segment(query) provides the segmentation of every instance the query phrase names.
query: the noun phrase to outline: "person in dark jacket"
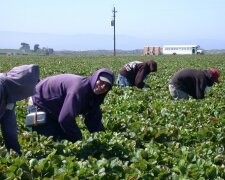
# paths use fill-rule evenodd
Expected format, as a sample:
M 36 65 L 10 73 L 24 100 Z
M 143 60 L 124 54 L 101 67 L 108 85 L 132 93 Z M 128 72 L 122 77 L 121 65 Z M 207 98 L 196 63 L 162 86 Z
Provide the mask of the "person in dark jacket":
M 144 88 L 149 88 L 151 87 L 144 82 L 144 81 L 149 73 L 152 72 L 156 72 L 157 70 L 157 64 L 155 61 L 152 60 L 145 62 L 138 61 L 134 61 L 126 64 L 120 69 L 118 76 L 118 80 L 117 81 L 121 89 L 127 86 L 136 86 L 136 87 L 141 89 Z
M 36 131 L 38 134 L 46 136 L 53 136 L 54 141 L 59 141 L 65 139 L 70 141 L 75 142 L 82 139 L 82 133 L 75 120 L 78 115 L 83 115 L 85 124 L 90 133 L 104 131 L 104 127 L 102 123 L 102 114 L 100 106 L 103 102 L 106 95 L 112 87 L 114 83 L 114 73 L 110 70 L 106 68 L 103 68 L 98 70 L 89 77 L 71 74 L 61 74 L 53 76 L 48 77 L 42 80 L 37 84 L 36 89 L 36 94 L 32 96 L 33 106 L 35 106 L 42 111 L 46 113 L 47 121 L 45 124 L 36 127 L 32 127 L 32 131 Z M 34 107 L 30 106 L 30 111 L 28 112 L 33 112 Z
M 15 111 L 15 107 L 16 101 L 19 101 L 25 99 L 34 94 L 35 86 L 38 83 L 39 79 L 40 72 L 39 71 L 39 66 L 34 64 L 29 64 L 31 65 L 24 65 L 16 67 L 15 67 L 8 72 L 6 73 L 2 73 L 0 76 L 0 120 L 1 130 L 2 132 L 5 145 L 8 151 L 12 149 L 18 153 L 20 156 L 21 154 L 21 149 L 18 141 L 17 128 L 16 118 Z
M 220 75 L 217 69 L 213 68 L 208 69 L 210 70 L 202 70 L 188 69 L 184 69 L 176 73 L 172 78 L 169 83 L 169 90 L 171 95 L 175 100 L 182 99 L 189 99 L 189 96 L 191 96 L 195 99 L 203 99 L 205 95 L 205 92 L 210 89 L 210 88 L 215 82 L 219 84 L 219 77 Z

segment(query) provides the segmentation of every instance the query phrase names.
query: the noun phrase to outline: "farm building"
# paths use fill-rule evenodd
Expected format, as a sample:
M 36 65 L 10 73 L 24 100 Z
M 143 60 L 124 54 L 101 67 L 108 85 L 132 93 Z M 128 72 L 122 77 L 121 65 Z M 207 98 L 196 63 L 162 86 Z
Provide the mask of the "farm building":
M 145 46 L 144 49 L 144 55 L 158 55 L 162 54 L 162 48 L 158 46 Z

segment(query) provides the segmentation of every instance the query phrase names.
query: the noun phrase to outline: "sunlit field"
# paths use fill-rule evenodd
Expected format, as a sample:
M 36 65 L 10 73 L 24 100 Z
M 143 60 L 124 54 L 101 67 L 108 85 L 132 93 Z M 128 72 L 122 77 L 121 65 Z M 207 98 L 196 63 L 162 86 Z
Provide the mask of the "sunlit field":
M 152 59 L 158 63 L 158 72 L 150 74 L 146 81 L 152 88 L 140 90 L 134 87 L 129 87 L 122 90 L 116 84 L 106 97 L 105 101 L 102 105 L 103 121 L 106 131 L 94 134 L 90 134 L 85 127 L 81 115 L 76 120 L 83 133 L 83 140 L 73 143 L 68 141 L 54 142 L 51 137 L 47 138 L 30 132 L 25 125 L 26 107 L 25 101 L 17 102 L 17 119 L 19 138 L 23 155 L 18 158 L 14 152 L 7 153 L 1 133 L 0 134 L 0 179 L 92 179 L 164 179 L 225 179 L 225 77 L 225 55 L 189 55 L 177 56 L 84 56 L 65 57 L 43 56 L 0 56 L 0 72 L 5 72 L 18 65 L 34 63 L 40 65 L 41 79 L 53 75 L 63 73 L 71 73 L 89 76 L 99 68 L 105 67 L 114 71 L 116 79 L 119 70 L 125 63 L 136 60 L 145 61 Z M 183 68 L 208 69 L 212 67 L 218 69 L 221 75 L 220 84 L 214 85 L 203 100 L 195 100 L 195 99 L 175 101 L 170 96 L 168 89 L 168 83 L 172 75 Z

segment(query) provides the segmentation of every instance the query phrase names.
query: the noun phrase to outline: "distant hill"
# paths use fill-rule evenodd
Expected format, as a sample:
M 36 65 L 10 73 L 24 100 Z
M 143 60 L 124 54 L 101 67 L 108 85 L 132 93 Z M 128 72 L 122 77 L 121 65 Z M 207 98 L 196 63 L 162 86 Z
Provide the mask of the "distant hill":
M 114 55 L 114 51 L 112 50 L 96 50 L 78 51 L 72 51 L 64 50 L 62 51 L 54 51 L 54 54 L 52 55 L 65 56 L 77 56 L 100 55 Z M 23 50 L 11 49 L 0 49 L 0 55 L 9 55 L 7 56 L 14 55 L 43 55 L 45 54 L 36 53 L 31 50 L 29 51 L 24 52 Z M 141 55 L 143 54 L 143 50 L 141 49 L 137 49 L 135 50 L 116 50 L 116 55 Z
M 63 51 L 54 51 L 54 54 L 52 55 L 61 56 L 93 56 L 106 55 L 104 56 L 110 55 L 114 55 L 114 51 L 112 50 L 96 50 L 78 51 L 71 51 L 65 50 Z M 25 52 L 21 50 L 13 49 L 0 49 L 0 55 L 8 55 L 6 56 L 14 55 L 44 55 L 46 54 L 34 53 L 33 51 L 29 51 Z M 143 55 L 143 49 L 136 49 L 134 50 L 116 50 L 116 55 Z M 215 50 L 206 50 L 205 49 L 204 54 L 225 54 L 225 49 L 219 50 L 213 49 Z
M 222 50 L 216 49 L 211 49 L 213 50 L 209 50 L 204 53 L 209 54 L 225 54 L 225 49 L 220 49 Z
M 73 51 L 79 51 L 102 50 L 100 49 L 107 50 L 113 50 L 114 45 L 113 38 L 113 32 L 111 35 L 99 34 L 87 34 L 69 35 L 65 35 L 37 33 L 16 32 L 0 31 L 0 49 L 19 49 L 22 42 L 28 43 L 32 50 L 35 44 L 39 44 L 41 47 L 52 48 L 56 51 L 62 51 L 66 50 Z M 201 48 L 208 50 L 215 49 L 225 49 L 225 40 L 221 39 L 181 39 L 183 40 L 177 39 L 178 40 L 168 38 L 166 39 L 159 39 L 154 37 L 150 38 L 143 38 L 124 35 L 116 34 L 116 48 L 126 51 L 132 51 L 136 49 L 143 49 L 144 46 L 162 46 L 168 44 L 197 44 L 201 46 Z
M 73 55 L 77 56 L 78 55 L 82 56 L 91 55 L 114 55 L 114 51 L 112 50 L 91 50 L 87 51 L 55 51 L 54 54 L 57 55 Z M 142 55 L 143 53 L 143 49 L 138 49 L 134 50 L 116 50 L 116 55 Z

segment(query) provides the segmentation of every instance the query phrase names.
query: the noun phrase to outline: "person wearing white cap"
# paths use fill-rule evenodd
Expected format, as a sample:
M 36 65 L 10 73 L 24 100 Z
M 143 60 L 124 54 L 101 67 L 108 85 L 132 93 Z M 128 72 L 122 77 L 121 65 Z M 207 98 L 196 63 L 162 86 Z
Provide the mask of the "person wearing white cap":
M 106 73 L 101 73 L 99 76 L 98 80 L 97 80 L 93 90 L 95 94 L 101 94 L 107 92 L 113 84 L 113 78 L 110 74 Z
M 64 139 L 74 142 L 82 139 L 82 133 L 75 120 L 78 115 L 82 115 L 84 118 L 84 122 L 86 126 L 90 133 L 98 132 L 105 130 L 102 121 L 102 114 L 100 106 L 103 102 L 106 95 L 112 89 L 114 82 L 114 73 L 110 70 L 106 68 L 101 68 L 88 77 L 78 75 L 70 74 L 61 74 L 53 76 L 48 77 L 40 81 L 36 86 L 36 93 L 32 96 L 33 106 L 35 106 L 35 109 L 32 105 L 28 106 L 29 113 L 33 113 L 33 110 L 38 109 L 41 111 L 46 113 L 46 123 L 41 125 L 36 125 L 31 127 L 32 131 L 35 131 L 39 134 L 47 136 L 53 136 L 53 139 L 57 141 Z

